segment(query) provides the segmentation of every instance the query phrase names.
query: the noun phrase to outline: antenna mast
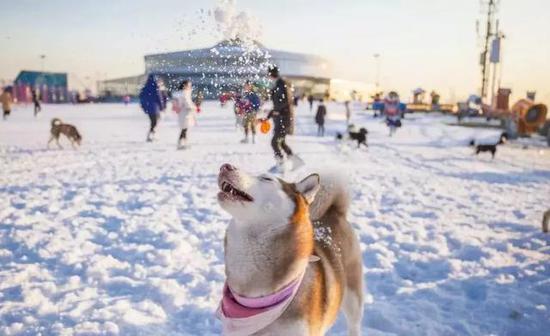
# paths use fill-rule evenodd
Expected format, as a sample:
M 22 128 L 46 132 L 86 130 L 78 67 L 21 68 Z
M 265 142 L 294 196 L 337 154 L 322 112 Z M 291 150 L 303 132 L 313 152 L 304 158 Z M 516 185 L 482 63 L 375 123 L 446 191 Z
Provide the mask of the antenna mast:
M 489 0 L 487 14 L 487 21 L 485 38 L 483 51 L 481 54 L 480 61 L 482 68 L 481 98 L 484 99 L 487 95 L 487 90 L 489 70 L 488 62 L 489 50 L 489 42 L 492 36 L 494 35 L 492 30 L 493 26 L 494 15 L 497 7 L 496 0 Z

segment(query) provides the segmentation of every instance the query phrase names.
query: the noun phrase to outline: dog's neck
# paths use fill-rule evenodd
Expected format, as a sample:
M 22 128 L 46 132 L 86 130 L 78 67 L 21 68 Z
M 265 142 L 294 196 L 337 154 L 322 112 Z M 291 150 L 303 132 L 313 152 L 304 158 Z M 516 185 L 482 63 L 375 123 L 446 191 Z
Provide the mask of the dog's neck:
M 306 268 L 313 250 L 313 228 L 309 219 L 308 210 L 304 200 L 298 197 L 296 208 L 290 218 L 283 221 L 247 222 L 233 220 L 227 229 L 225 250 L 226 272 L 228 285 L 237 293 L 244 296 L 255 297 L 268 295 L 280 289 L 298 277 Z

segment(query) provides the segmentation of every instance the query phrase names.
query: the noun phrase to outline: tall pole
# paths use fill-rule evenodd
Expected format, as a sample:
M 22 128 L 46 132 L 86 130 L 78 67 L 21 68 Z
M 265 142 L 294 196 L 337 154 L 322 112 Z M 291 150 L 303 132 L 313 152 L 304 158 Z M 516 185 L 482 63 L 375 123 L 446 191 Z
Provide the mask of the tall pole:
M 497 72 L 498 62 L 494 62 L 493 65 L 492 79 L 491 92 L 491 106 L 496 109 L 495 94 L 496 76 Z M 499 23 L 497 19 L 496 24 L 495 32 L 496 34 L 495 38 L 499 39 L 499 34 L 498 29 Z M 493 49 L 492 52 L 496 52 Z M 500 49 L 498 52 L 500 53 Z
M 495 11 L 495 0 L 489 0 L 487 18 L 486 34 L 485 37 L 484 50 L 481 56 L 482 73 L 481 96 L 482 99 L 486 97 L 487 93 L 488 73 L 488 53 L 490 37 L 492 36 L 492 25 L 493 15 Z
M 496 76 L 498 63 L 493 63 L 492 79 L 491 92 L 491 106 L 494 108 L 496 108 L 495 98 L 495 94 Z
M 41 62 L 41 72 L 44 72 L 44 67 L 46 55 L 45 54 L 41 54 L 40 56 Z

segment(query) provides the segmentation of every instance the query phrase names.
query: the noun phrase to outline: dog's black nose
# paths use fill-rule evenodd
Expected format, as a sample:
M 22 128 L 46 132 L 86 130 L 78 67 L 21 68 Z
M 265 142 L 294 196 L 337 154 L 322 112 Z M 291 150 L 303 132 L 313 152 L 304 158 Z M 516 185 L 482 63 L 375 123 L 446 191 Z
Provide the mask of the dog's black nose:
M 220 168 L 221 173 L 222 172 L 227 171 L 232 171 L 236 170 L 236 167 L 235 167 L 230 164 L 226 163 L 227 164 L 223 164 Z

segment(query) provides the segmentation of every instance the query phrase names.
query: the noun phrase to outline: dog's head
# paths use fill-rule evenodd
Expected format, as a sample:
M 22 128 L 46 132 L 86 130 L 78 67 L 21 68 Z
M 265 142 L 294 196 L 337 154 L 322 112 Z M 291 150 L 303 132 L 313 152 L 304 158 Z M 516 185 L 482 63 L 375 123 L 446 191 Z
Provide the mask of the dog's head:
M 61 125 L 62 123 L 61 119 L 57 118 L 53 118 L 51 121 L 51 125 L 52 129 L 53 127 Z
M 218 185 L 220 189 L 218 196 L 218 201 L 221 207 L 234 217 L 236 221 L 247 223 L 252 223 L 260 221 L 278 223 L 282 220 L 286 221 L 294 213 L 299 196 L 303 198 L 310 205 L 320 187 L 320 176 L 314 173 L 297 183 L 288 183 L 271 175 L 265 174 L 253 176 L 229 164 L 225 164 L 221 166 L 218 178 Z
M 74 140 L 79 146 L 81 145 L 82 137 L 78 132 L 77 130 L 74 135 Z
M 368 130 L 365 128 L 360 128 L 359 133 L 367 135 L 365 134 L 368 134 Z
M 508 138 L 508 133 L 506 132 L 502 132 L 500 136 L 500 138 L 498 144 L 505 144 L 507 142 Z

